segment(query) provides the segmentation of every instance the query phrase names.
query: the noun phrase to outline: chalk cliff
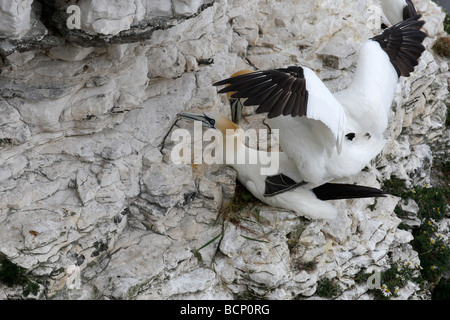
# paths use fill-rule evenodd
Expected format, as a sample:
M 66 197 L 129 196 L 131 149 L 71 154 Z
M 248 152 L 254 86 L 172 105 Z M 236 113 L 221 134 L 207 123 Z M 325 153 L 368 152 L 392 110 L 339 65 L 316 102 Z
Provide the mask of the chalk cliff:
M 393 196 L 377 199 L 335 201 L 341 212 L 336 221 L 311 220 L 257 203 L 251 203 L 227 220 L 220 214 L 235 199 L 236 175 L 232 168 L 222 165 L 174 165 L 170 158 L 172 130 L 188 124 L 176 121 L 178 112 L 215 110 L 229 115 L 228 101 L 211 84 L 241 69 L 265 69 L 297 64 L 312 68 L 332 91 L 344 89 L 351 80 L 359 48 L 364 41 L 381 31 L 373 14 L 380 5 L 377 0 L 310 1 L 212 0 L 34 1 L 0 0 L 0 256 L 28 270 L 40 283 L 36 299 L 212 299 L 231 299 L 247 296 L 281 299 L 317 297 L 316 290 L 321 279 L 331 278 L 340 286 L 338 299 L 372 299 L 366 283 L 358 281 L 355 275 L 373 270 L 385 271 L 394 263 L 420 265 L 420 259 L 409 243 L 412 239 L 411 232 L 397 228 L 402 220 L 393 212 L 400 199 Z M 424 16 L 427 48 L 413 74 L 399 81 L 386 135 L 389 141 L 382 153 L 363 172 L 347 181 L 379 187 L 393 174 L 405 180 L 409 186 L 430 183 L 433 159 L 449 148 L 445 125 L 448 99 L 448 61 L 434 54 L 431 48 L 443 29 L 444 12 L 431 0 L 415 0 L 416 9 Z M 399 298 L 419 299 L 428 296 L 410 280 L 399 293 Z M 22 290 L 0 284 L 0 299 L 22 297 Z M 262 126 L 261 117 L 252 115 L 251 108 L 245 112 L 244 126 Z M 79 7 L 79 27 L 76 20 L 66 21 L 78 11 L 66 11 L 69 4 Z

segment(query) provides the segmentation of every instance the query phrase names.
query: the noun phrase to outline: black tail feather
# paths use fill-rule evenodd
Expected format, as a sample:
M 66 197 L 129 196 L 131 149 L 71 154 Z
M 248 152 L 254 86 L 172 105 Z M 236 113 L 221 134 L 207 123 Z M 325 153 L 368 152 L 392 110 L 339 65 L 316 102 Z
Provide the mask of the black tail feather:
M 329 200 L 350 199 L 359 198 L 380 197 L 384 197 L 387 193 L 379 189 L 351 184 L 327 183 L 313 189 L 313 191 L 317 198 L 321 200 Z

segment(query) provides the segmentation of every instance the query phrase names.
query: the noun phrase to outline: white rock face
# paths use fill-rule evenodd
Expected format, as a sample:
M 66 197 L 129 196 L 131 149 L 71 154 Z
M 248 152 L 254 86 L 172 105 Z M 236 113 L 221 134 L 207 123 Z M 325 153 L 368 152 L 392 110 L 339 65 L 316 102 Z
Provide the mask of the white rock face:
M 111 1 L 103 0 L 82 0 L 77 3 L 81 11 L 81 17 L 82 29 L 89 32 L 105 35 L 116 35 L 122 31 L 129 30 L 132 25 L 153 17 L 189 16 L 197 13 L 200 7 L 204 4 L 214 2 L 211 0 L 153 0 L 115 0 Z
M 24 33 L 29 30 L 30 26 L 31 16 L 31 6 L 34 0 L 0 0 L 0 37 L 3 36 L 18 37 Z
M 171 1 L 163 0 L 145 0 L 147 1 L 142 1 L 142 3 L 145 9 L 147 14 L 150 16 L 163 17 L 168 16 L 172 16 L 173 14 L 172 3 Z
M 114 35 L 120 32 L 120 31 L 129 29 L 134 20 L 138 18 L 141 14 L 138 10 L 139 9 L 136 5 L 135 1 L 117 1 L 95 0 L 93 1 L 82 1 L 78 4 L 81 10 L 81 20 L 83 29 L 94 31 L 92 32 L 108 35 Z
M 351 80 L 359 48 L 362 43 L 380 31 L 369 28 L 370 6 L 379 4 L 377 0 L 305 1 L 220 0 L 216 1 L 145 1 L 77 1 L 82 11 L 82 29 L 92 35 L 116 36 L 120 41 L 107 46 L 65 44 L 48 49 L 14 53 L 5 57 L 0 73 L 0 258 L 4 257 L 49 281 L 37 298 L 72 299 L 230 299 L 255 296 L 271 299 L 316 298 L 317 283 L 323 278 L 333 278 L 342 289 L 338 299 L 372 299 L 366 284 L 358 282 L 356 275 L 371 269 L 385 271 L 394 263 L 408 261 L 420 265 L 420 259 L 410 244 L 412 233 L 397 228 L 401 221 L 393 211 L 400 199 L 392 196 L 380 199 L 343 200 L 334 202 L 341 212 L 335 222 L 310 220 L 254 202 L 237 212 L 228 206 L 236 195 L 236 171 L 224 165 L 175 165 L 169 156 L 176 142 L 170 139 L 175 128 L 193 129 L 189 123 L 177 120 L 177 114 L 186 111 L 219 111 L 229 116 L 228 101 L 211 84 L 241 69 L 264 69 L 299 64 L 313 68 L 332 91 L 345 88 Z M 389 142 L 381 154 L 362 173 L 345 181 L 378 187 L 393 174 L 406 180 L 408 185 L 429 183 L 431 165 L 435 156 L 432 150 L 449 136 L 445 128 L 449 71 L 447 61 L 435 56 L 431 48 L 437 36 L 442 33 L 443 12 L 430 0 L 415 0 L 416 7 L 426 21 L 427 49 L 411 77 L 399 81 L 386 135 Z M 20 4 L 29 9 L 31 1 L 0 1 L 0 14 L 17 24 L 5 24 L 11 38 L 26 29 L 26 15 L 10 15 Z M 145 21 L 162 21 L 167 18 L 178 21 L 169 28 L 156 28 L 149 38 L 140 42 L 122 40 L 120 31 L 135 32 Z M 245 112 L 244 127 L 265 127 L 249 107 Z M 401 298 L 418 298 L 422 294 L 414 283 L 409 283 L 401 293 Z M 0 298 L 21 296 L 21 291 L 0 285 Z M 403 207 L 413 215 L 408 218 L 411 224 L 417 223 L 413 207 Z

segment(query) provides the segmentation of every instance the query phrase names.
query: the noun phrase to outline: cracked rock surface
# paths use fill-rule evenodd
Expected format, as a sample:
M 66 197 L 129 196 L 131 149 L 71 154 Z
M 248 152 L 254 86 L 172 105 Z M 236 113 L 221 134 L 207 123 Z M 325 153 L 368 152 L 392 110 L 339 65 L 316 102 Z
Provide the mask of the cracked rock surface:
M 410 244 L 412 233 L 397 228 L 401 221 L 393 211 L 400 199 L 390 196 L 376 201 L 369 199 L 334 201 L 340 212 L 336 222 L 312 220 L 256 202 L 235 210 L 232 220 L 223 218 L 233 207 L 236 190 L 236 171 L 224 165 L 175 165 L 170 156 L 176 141 L 170 140 L 176 128 L 192 129 L 187 123 L 177 120 L 177 114 L 186 111 L 217 111 L 229 115 L 228 101 L 211 84 L 241 69 L 265 69 L 295 64 L 311 67 L 333 92 L 342 89 L 351 81 L 359 48 L 364 41 L 378 32 L 367 27 L 371 5 L 379 5 L 378 0 L 310 1 L 217 0 L 127 1 L 6 1 L 0 0 L 0 22 L 0 256 L 26 269 L 41 280 L 37 299 L 233 299 L 250 295 L 270 299 L 316 298 L 317 282 L 325 277 L 335 279 L 342 290 L 337 299 L 372 299 L 366 284 L 355 280 L 356 275 L 369 269 L 384 270 L 397 261 L 409 261 L 420 266 L 420 259 Z M 442 31 L 443 12 L 430 0 L 415 0 L 416 7 L 426 21 L 427 49 L 411 77 L 400 80 L 392 108 L 386 146 L 381 155 L 357 176 L 349 177 L 346 181 L 378 187 L 393 174 L 413 185 L 429 183 L 435 146 L 449 144 L 445 126 L 448 97 L 448 61 L 436 56 L 430 48 Z M 66 7 L 75 3 L 81 8 L 81 29 L 68 30 Z M 244 127 L 266 127 L 249 107 L 245 112 Z M 21 291 L 0 284 L 0 299 L 21 298 Z M 401 298 L 415 299 L 423 295 L 412 281 Z

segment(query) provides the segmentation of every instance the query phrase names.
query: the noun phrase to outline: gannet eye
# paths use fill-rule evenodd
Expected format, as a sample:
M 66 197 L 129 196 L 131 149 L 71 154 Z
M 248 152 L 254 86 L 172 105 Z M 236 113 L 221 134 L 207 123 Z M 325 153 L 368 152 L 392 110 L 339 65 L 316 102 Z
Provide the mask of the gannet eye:
M 209 117 L 205 114 L 203 114 L 205 119 L 206 119 L 211 126 L 214 127 L 215 123 L 216 123 L 215 119 Z

